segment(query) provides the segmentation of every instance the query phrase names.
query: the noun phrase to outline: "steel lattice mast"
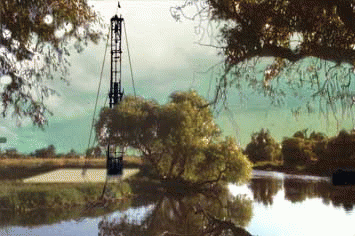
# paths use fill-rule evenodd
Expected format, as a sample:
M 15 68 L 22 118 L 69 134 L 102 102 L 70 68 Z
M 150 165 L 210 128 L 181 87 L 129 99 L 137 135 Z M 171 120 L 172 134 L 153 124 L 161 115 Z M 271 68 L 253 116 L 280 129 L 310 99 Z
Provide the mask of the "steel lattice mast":
M 116 15 L 111 19 L 111 70 L 110 91 L 109 95 L 110 103 L 110 108 L 117 104 L 121 101 L 123 96 L 123 92 L 121 86 L 121 79 L 122 73 L 121 74 L 122 65 L 121 67 L 122 57 L 121 58 L 122 50 L 121 42 L 122 34 L 122 24 L 123 18 Z
M 122 72 L 121 74 L 122 64 L 122 45 L 121 47 L 122 41 L 122 26 L 123 18 L 116 15 L 111 18 L 111 75 L 110 80 L 109 101 L 109 105 L 110 109 L 113 109 L 115 105 L 119 104 L 122 100 L 124 92 L 122 88 L 121 81 Z M 120 147 L 119 151 L 117 151 L 117 146 L 109 140 L 107 148 L 107 175 L 121 175 L 123 168 L 123 162 L 124 148 Z

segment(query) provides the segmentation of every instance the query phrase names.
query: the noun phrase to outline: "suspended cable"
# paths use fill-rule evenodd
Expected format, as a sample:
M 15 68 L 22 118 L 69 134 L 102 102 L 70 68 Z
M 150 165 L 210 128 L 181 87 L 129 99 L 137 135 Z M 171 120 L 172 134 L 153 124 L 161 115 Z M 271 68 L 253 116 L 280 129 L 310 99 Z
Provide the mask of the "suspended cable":
M 129 49 L 128 40 L 126 29 L 126 26 L 125 21 L 123 21 L 124 29 L 125 36 L 127 49 L 128 56 L 130 68 L 131 77 L 133 89 L 134 95 L 136 97 L 135 83 L 134 82 L 133 73 L 131 60 L 130 53 Z
M 109 45 L 108 40 L 109 42 L 109 37 L 111 29 L 110 28 L 107 37 L 107 39 L 105 49 L 103 61 L 101 69 L 100 78 L 97 92 L 94 109 L 91 126 L 89 137 L 88 145 L 87 150 L 90 148 L 92 135 L 93 131 L 94 124 L 95 120 L 96 113 L 98 101 L 100 93 L 101 86 L 103 77 L 103 74 L 106 57 L 108 45 Z M 83 174 L 85 174 L 85 170 L 84 169 Z M 85 167 L 86 165 L 88 163 L 85 163 Z

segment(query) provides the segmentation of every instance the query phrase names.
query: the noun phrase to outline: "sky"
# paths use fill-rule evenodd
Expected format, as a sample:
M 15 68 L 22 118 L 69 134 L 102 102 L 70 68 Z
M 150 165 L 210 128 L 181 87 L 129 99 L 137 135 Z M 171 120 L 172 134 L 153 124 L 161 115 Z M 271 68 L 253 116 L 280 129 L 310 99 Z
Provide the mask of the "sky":
M 132 0 L 120 2 L 121 8 L 117 13 L 117 1 L 103 0 L 101 1 L 88 1 L 91 6 L 103 16 L 107 24 L 114 14 L 122 14 L 125 23 L 136 91 L 137 95 L 150 99 L 154 99 L 161 103 L 166 103 L 170 94 L 175 91 L 193 89 L 210 101 L 214 96 L 215 79 L 214 75 L 208 72 L 211 67 L 224 60 L 217 48 L 199 45 L 201 37 L 202 28 L 198 28 L 198 19 L 191 21 L 182 18 L 182 22 L 178 22 L 171 16 L 170 7 L 182 5 L 185 1 L 136 1 Z M 7 137 L 7 143 L 0 145 L 0 149 L 15 148 L 21 152 L 28 153 L 52 144 L 56 147 L 57 153 L 66 152 L 73 149 L 80 153 L 84 152 L 88 146 L 89 136 L 95 101 L 102 66 L 104 58 L 105 42 L 101 41 L 98 45 L 90 44 L 81 54 L 74 53 L 69 57 L 71 62 L 69 84 L 56 80 L 46 82 L 49 86 L 57 91 L 59 95 L 55 95 L 45 100 L 48 107 L 54 114 L 50 117 L 48 126 L 43 130 L 33 126 L 31 122 L 24 120 L 20 127 L 11 116 L 0 118 L 0 137 Z M 290 102 L 280 108 L 270 106 L 270 101 L 260 95 L 248 92 L 246 98 L 241 100 L 233 89 L 228 100 L 230 111 L 223 111 L 215 115 L 217 122 L 226 135 L 230 135 L 236 137 L 241 145 L 245 146 L 250 140 L 251 133 L 258 131 L 262 128 L 268 128 L 273 136 L 280 142 L 284 136 L 290 136 L 299 129 L 308 128 L 334 135 L 337 129 L 333 119 L 328 123 L 317 114 L 302 116 L 296 120 L 291 111 L 293 106 Z M 126 40 L 123 39 L 122 73 L 123 85 L 126 94 L 133 94 L 133 90 L 127 52 Z M 99 108 L 104 107 L 109 84 L 110 60 L 108 52 L 104 66 L 103 81 L 99 103 Z M 351 120 L 345 120 L 340 126 L 349 129 L 353 127 Z M 205 33 L 202 43 L 208 43 L 210 39 Z M 192 15 L 195 9 L 188 9 L 186 13 Z

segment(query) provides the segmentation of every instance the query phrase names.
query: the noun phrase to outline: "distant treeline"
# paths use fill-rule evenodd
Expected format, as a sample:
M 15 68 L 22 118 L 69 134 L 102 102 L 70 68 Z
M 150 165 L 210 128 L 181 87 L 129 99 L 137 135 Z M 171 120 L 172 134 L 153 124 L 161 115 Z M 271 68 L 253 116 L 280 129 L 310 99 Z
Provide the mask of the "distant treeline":
M 294 133 L 292 137 L 285 137 L 281 143 L 278 143 L 270 134 L 269 130 L 265 129 L 260 130 L 262 131 L 252 134 L 251 141 L 245 148 L 244 153 L 253 163 L 264 162 L 271 162 L 281 164 L 288 167 L 315 167 L 319 169 L 344 167 L 349 168 L 355 168 L 355 130 L 347 131 L 343 130 L 333 137 L 328 137 L 324 134 L 319 132 L 313 132 L 308 135 L 308 128 Z
M 25 154 L 18 152 L 18 150 L 14 148 L 10 149 L 7 149 L 3 151 L 0 151 L 0 158 L 79 158 L 83 156 L 86 156 L 92 158 L 96 158 L 103 157 L 102 154 L 101 149 L 98 147 L 91 148 L 86 151 L 86 154 L 82 154 L 78 153 L 73 149 L 66 153 L 56 153 L 56 149 L 54 145 L 52 145 L 52 144 L 45 148 L 37 149 L 29 154 Z
M 348 131 L 342 130 L 336 136 L 330 137 L 320 132 L 312 132 L 308 135 L 308 129 L 298 131 L 290 137 L 285 137 L 281 143 L 277 142 L 271 135 L 268 129 L 263 129 L 251 135 L 251 141 L 246 147 L 243 152 L 254 164 L 262 162 L 267 162 L 290 167 L 310 167 L 325 168 L 342 166 L 343 167 L 355 168 L 355 130 Z M 54 145 L 49 145 L 48 147 L 36 150 L 29 154 L 21 154 L 15 149 L 8 149 L 0 152 L 0 158 L 79 158 L 83 156 L 94 158 L 103 157 L 103 153 L 99 147 L 94 147 L 87 150 L 85 154 L 79 154 L 73 148 L 67 153 L 56 153 L 56 149 Z

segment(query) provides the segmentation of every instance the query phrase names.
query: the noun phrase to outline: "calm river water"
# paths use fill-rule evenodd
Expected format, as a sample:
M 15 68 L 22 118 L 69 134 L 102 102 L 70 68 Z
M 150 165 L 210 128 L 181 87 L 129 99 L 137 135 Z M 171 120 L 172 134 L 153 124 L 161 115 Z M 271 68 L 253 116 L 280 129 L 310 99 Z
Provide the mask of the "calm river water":
M 196 212 L 196 205 L 219 219 L 225 218 L 243 227 L 253 235 L 323 235 L 330 235 L 355 236 L 355 211 L 354 207 L 355 201 L 355 192 L 353 188 L 336 187 L 332 186 L 327 178 L 304 176 L 295 176 L 275 172 L 255 171 L 253 178 L 248 184 L 241 186 L 229 185 L 229 191 L 221 193 L 218 197 L 205 194 L 190 196 L 166 196 L 152 195 L 142 196 L 122 205 L 121 209 L 110 212 L 95 213 L 94 216 L 74 214 L 75 209 L 67 210 L 63 208 L 61 212 L 39 211 L 18 216 L 4 212 L 0 212 L 0 235 L 40 235 L 47 236 L 64 235 L 68 236 L 93 235 L 112 235 L 116 232 L 124 232 L 128 235 L 161 235 L 165 232 L 179 234 L 196 235 L 205 218 Z

